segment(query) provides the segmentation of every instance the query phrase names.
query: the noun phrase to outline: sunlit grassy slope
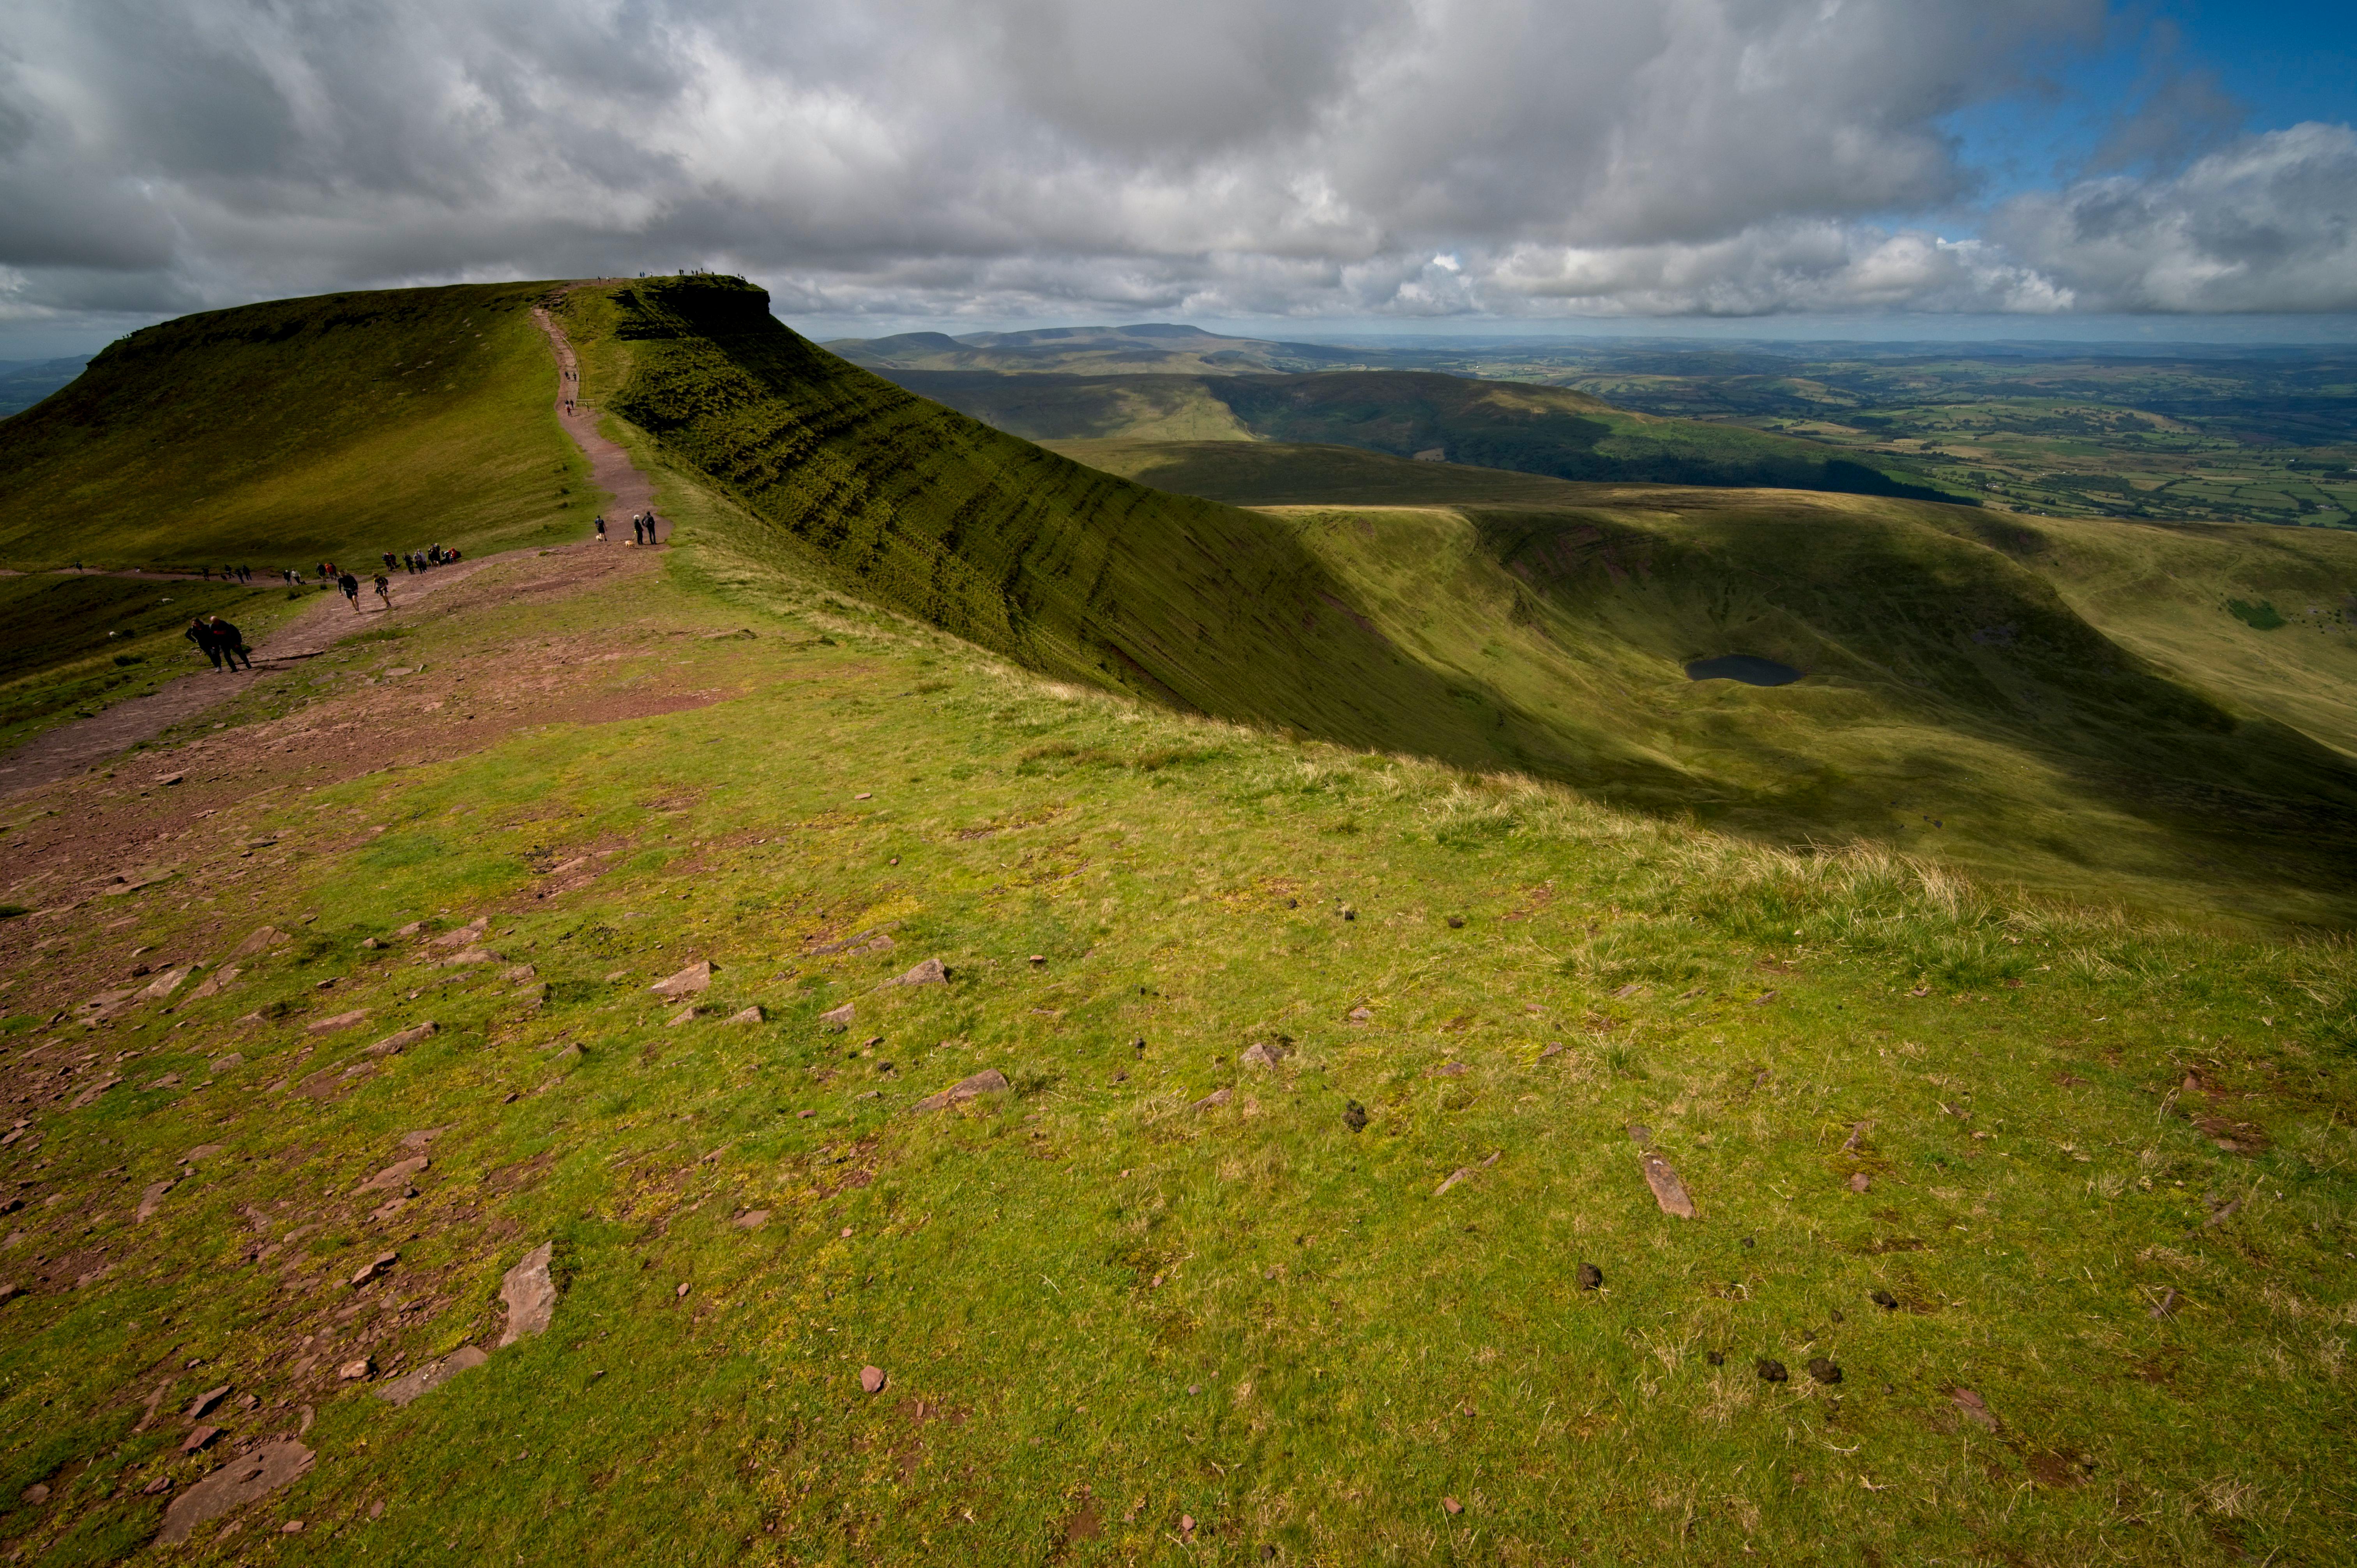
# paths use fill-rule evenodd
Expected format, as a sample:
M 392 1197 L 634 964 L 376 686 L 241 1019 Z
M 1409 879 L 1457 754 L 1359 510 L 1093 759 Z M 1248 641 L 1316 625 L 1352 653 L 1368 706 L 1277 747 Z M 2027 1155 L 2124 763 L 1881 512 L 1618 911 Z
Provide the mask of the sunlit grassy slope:
M 2105 642 L 2027 564 L 1957 531 L 1976 513 L 1859 500 L 1631 490 L 1589 503 L 1236 512 L 1092 476 L 850 373 L 685 282 L 574 296 L 590 374 L 681 527 L 661 571 L 562 597 L 533 557 L 209 714 L 173 790 L 91 780 L 0 811 L 20 914 L 0 924 L 0 1074 L 20 1127 L 0 1144 L 0 1546 L 24 1563 L 98 1563 L 145 1553 L 167 1507 L 251 1442 L 300 1433 L 309 1471 L 196 1532 L 174 1563 L 2329 1563 L 2346 1556 L 2357 1233 L 2357 974 L 2343 941 L 2255 940 L 2018 897 L 1874 851 L 1791 854 L 1527 777 L 1339 746 L 1035 675 L 915 618 L 929 559 L 942 616 L 1069 677 L 1113 637 L 1190 638 L 1162 668 L 1211 693 L 1333 593 L 1365 714 L 1438 688 L 1463 743 L 1491 729 L 1653 759 L 1655 782 L 1754 768 L 1779 735 L 1798 769 L 1844 717 L 1887 746 L 2018 757 L 1986 736 L 2012 703 L 2176 738 L 2198 777 L 2213 710 Z M 1680 686 L 1661 667 L 1736 633 L 1835 672 L 1770 693 Z M 549 1332 L 500 1348 L 502 1273 L 545 1241 L 560 1291 Z M 153 856 L 166 879 L 84 903 L 70 852 L 89 836 Z M 137 964 L 207 967 L 89 1028 L 70 1010 Z M 490 1359 L 404 1408 L 375 1391 L 468 1343 Z M 1641 1172 L 1646 1150 L 1675 1167 L 1696 1217 L 1665 1216 Z M 606 723 L 559 721 L 654 689 L 696 705 Z M 347 727 L 395 737 L 432 730 L 384 768 L 343 755 Z M 703 958 L 717 967 L 688 1016 L 648 984 Z M 1269 703 L 1319 701 L 1324 679 L 1270 658 Z M 920 1098 L 987 1069 L 1007 1086 L 937 1112 Z M 438 1032 L 371 1057 L 367 1044 L 431 1019 Z M 1141 604 L 1156 551 L 1186 564 Z M 943 984 L 886 983 L 933 957 Z M 1244 559 L 1222 580 L 1188 545 Z M 227 956 L 264 924 L 292 938 Z
M 326 557 L 348 562 L 439 542 L 477 552 L 580 535 L 596 508 L 584 465 L 552 411 L 556 383 L 553 360 L 529 311 L 547 285 L 502 285 L 317 296 L 188 317 L 134 333 L 102 351 L 68 389 L 0 424 L 0 458 L 10 475 L 9 503 L 0 513 L 0 559 L 14 566 L 90 564 L 309 566 Z
M 2357 913 L 2357 774 L 2339 753 L 2259 711 L 2229 706 L 2103 636 L 2039 574 L 1975 536 L 1975 511 L 1894 499 L 1768 491 L 1579 486 L 1312 448 L 1304 466 L 1345 485 L 1443 486 L 1458 507 L 1310 508 L 1271 518 L 1134 488 L 949 413 L 809 346 L 772 321 L 750 292 L 717 280 L 576 293 L 571 308 L 616 412 L 658 435 L 664 458 L 700 472 L 744 504 L 739 521 L 717 523 L 747 547 L 1046 669 L 1344 742 L 1561 779 L 1620 802 L 1785 843 L 1873 839 L 2071 895 L 2337 926 Z M 1732 651 L 1784 659 L 1812 678 L 1775 691 L 1685 681 L 1684 661 Z M 1231 446 L 1244 478 L 1224 494 L 1265 495 L 1270 467 L 1254 444 L 1192 443 L 1184 460 L 1210 474 Z
M 1425 455 L 1450 461 L 1577 480 L 1791 488 L 1940 499 L 1951 498 L 1926 477 L 1891 460 L 1733 425 L 1667 419 L 1620 410 L 1589 395 L 1566 389 L 1417 371 L 1361 371 L 1286 375 L 1069 375 L 888 370 L 891 380 L 1015 434 L 1043 441 L 1090 439 L 1265 439 L 1291 444 L 1343 445 L 1405 457 Z

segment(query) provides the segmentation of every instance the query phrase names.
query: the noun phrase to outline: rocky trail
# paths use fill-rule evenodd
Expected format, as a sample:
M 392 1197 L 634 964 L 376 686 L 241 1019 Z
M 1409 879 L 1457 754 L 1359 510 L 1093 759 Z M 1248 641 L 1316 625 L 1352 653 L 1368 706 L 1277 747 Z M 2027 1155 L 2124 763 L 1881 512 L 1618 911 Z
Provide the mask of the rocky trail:
M 624 541 L 488 555 L 393 578 L 393 607 L 388 611 L 364 586 L 358 613 L 333 587 L 317 593 L 314 602 L 253 648 L 253 669 L 231 672 L 205 667 L 193 648 L 188 657 L 193 668 L 146 695 L 116 703 L 92 716 L 44 732 L 0 758 L 0 798 L 66 780 L 194 719 L 289 668 L 324 653 L 347 638 L 398 620 L 424 602 L 473 578 L 486 568 L 554 554 L 565 562 L 553 575 L 545 574 L 526 591 L 546 592 L 562 585 L 652 566 L 652 559 Z M 631 514 L 652 509 L 652 483 L 620 446 L 594 430 L 594 416 L 576 408 L 577 364 L 572 347 L 545 311 L 535 310 L 560 370 L 556 410 L 565 431 L 591 461 L 595 483 L 615 498 L 606 510 L 610 532 L 618 532 Z M 99 575 L 179 581 L 172 575 L 132 569 Z

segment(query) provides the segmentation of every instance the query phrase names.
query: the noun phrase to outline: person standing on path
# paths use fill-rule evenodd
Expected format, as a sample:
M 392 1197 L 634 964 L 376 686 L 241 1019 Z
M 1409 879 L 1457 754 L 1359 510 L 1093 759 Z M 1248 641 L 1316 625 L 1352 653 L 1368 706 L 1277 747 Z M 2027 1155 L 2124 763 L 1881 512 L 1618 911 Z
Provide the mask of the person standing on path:
M 337 580 L 338 585 L 349 601 L 356 614 L 360 612 L 358 598 L 360 584 L 356 576 L 348 571 L 339 575 Z
M 651 509 L 646 515 L 646 524 L 647 544 L 653 545 L 661 543 L 658 516 Z
M 238 628 L 216 615 L 210 618 L 209 630 L 226 659 L 231 671 L 234 672 L 241 659 L 248 671 L 253 669 L 250 652 Z
M 607 542 L 606 521 L 601 512 L 594 520 L 596 541 L 601 544 Z
M 212 631 L 203 617 L 192 617 L 191 625 L 182 634 L 209 658 L 213 667 L 218 671 L 222 666 L 222 650 Z

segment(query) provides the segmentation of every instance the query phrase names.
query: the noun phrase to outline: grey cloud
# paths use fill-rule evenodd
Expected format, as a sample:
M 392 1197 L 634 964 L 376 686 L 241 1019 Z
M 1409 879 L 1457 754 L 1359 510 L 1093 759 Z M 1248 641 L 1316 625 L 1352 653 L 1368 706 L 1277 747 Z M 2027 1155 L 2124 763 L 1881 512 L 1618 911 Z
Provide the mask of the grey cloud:
M 1753 311 L 1800 308 L 2066 308 L 2074 302 L 2219 295 L 2122 270 L 2146 229 L 2276 281 L 2254 296 L 2296 298 L 2330 271 L 2329 236 L 2314 222 L 2258 223 L 2253 175 L 2104 181 L 2006 208 L 2000 244 L 1946 241 L 1881 215 L 1952 213 L 1975 183 L 1939 123 L 1948 111 L 2014 89 L 2037 49 L 2092 41 L 2104 26 L 2104 0 L 613 0 L 571 7 L 541 0 L 81 0 L 0 13 L 0 317 L 70 313 L 462 276 L 558 275 L 714 263 L 762 277 L 788 311 L 1000 317 L 1139 310 L 1265 315 Z

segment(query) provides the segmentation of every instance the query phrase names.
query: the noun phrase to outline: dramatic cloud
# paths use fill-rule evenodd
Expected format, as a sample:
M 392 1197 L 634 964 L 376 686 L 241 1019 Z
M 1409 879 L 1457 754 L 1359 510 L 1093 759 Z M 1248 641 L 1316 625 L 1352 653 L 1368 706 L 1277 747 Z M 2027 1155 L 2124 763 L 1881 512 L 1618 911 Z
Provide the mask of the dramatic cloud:
M 2126 174 L 2007 204 L 1983 235 L 1966 219 L 1975 186 L 1944 117 L 2024 87 L 2029 60 L 2101 38 L 2104 0 L 81 0 L 0 11 L 0 319 L 170 311 L 279 294 L 414 281 L 722 267 L 769 282 L 784 313 L 993 317 L 1104 314 L 1509 316 L 1849 309 L 2346 309 L 2357 179 L 2347 128 L 2312 125 L 2213 151 L 2177 174 Z M 2167 138 L 2147 124 L 2124 133 L 2111 168 L 2163 156 Z

